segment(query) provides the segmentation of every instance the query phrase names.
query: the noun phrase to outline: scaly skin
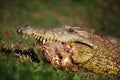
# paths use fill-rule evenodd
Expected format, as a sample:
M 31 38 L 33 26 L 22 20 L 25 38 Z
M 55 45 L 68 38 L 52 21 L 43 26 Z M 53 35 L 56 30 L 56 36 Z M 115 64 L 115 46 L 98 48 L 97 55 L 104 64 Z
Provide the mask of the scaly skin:
M 77 69 L 82 69 L 102 74 L 107 74 L 120 75 L 120 40 L 116 38 L 108 36 L 101 36 L 95 35 L 86 31 L 85 31 L 78 27 L 64 26 L 60 28 L 50 29 L 41 29 L 33 28 L 29 26 L 25 26 L 17 30 L 18 34 L 33 37 L 38 40 L 37 41 L 37 42 L 41 42 L 44 44 L 40 44 L 38 43 L 34 46 L 39 50 L 44 52 L 45 59 L 46 58 L 54 67 L 58 67 L 66 69 L 66 68 L 71 66 L 76 68 L 77 66 Z

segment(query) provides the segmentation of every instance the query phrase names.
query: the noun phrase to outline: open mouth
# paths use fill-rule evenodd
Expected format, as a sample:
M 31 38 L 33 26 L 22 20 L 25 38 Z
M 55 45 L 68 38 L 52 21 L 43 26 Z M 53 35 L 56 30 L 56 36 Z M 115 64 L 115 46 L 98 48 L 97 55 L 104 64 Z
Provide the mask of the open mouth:
M 44 44 L 48 41 L 50 41 L 61 42 L 56 39 L 52 37 L 46 37 L 34 35 L 29 37 L 32 37 L 38 41 L 36 42 L 39 42 L 43 44 Z
M 24 37 L 24 36 L 27 37 L 31 37 L 35 39 L 36 39 L 37 42 L 44 44 L 48 41 L 60 42 L 61 43 L 67 42 L 76 43 L 84 44 L 92 48 L 94 47 L 94 43 L 93 45 L 92 41 L 88 40 L 88 39 L 75 34 L 67 33 L 65 32 L 67 31 L 60 30 L 61 31 L 62 32 L 57 32 L 59 31 L 59 28 L 58 31 L 55 31 L 55 29 L 53 29 L 49 31 L 49 29 L 45 30 L 47 29 L 41 29 L 33 28 L 29 26 L 24 26 L 26 27 L 22 27 L 19 29 L 17 31 L 18 34 Z
M 47 42 L 45 41 L 49 41 L 62 42 L 56 39 L 56 38 L 51 36 L 50 38 L 50 36 L 48 37 L 49 36 L 37 35 L 38 34 L 34 33 L 34 29 L 33 29 L 29 27 L 23 27 L 19 29 L 18 28 L 17 33 L 23 37 L 25 37 L 27 40 L 28 37 L 36 39 L 37 42 L 44 44 Z
M 24 34 L 20 34 L 21 36 L 27 39 L 28 37 L 33 38 L 38 42 L 44 44 L 48 41 L 52 41 L 60 43 L 61 41 L 58 40 L 52 37 L 48 37 L 40 36 L 34 34 L 30 35 Z

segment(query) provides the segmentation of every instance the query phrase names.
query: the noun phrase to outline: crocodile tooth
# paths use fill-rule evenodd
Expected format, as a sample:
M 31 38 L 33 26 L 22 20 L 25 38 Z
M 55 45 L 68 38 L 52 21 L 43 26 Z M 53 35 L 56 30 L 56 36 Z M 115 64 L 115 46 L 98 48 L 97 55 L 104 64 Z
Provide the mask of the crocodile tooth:
M 39 37 L 36 35 L 35 38 L 36 39 Z
M 32 34 L 31 36 L 35 38 L 36 35 Z
M 33 37 L 36 39 L 38 36 L 34 34 Z
M 41 38 L 39 36 L 35 39 L 39 40 Z
M 35 39 L 38 40 L 41 38 L 37 36 Z
M 43 40 L 43 44 L 45 44 L 46 40 L 44 38 Z
M 41 38 L 39 38 L 40 43 L 41 42 Z
M 37 35 L 33 35 L 31 36 L 35 38 L 36 36 Z
M 42 37 L 38 40 L 41 42 L 43 41 Z
M 41 38 L 38 36 L 37 39 L 38 40 Z
M 40 36 L 36 39 L 40 40 L 41 38 L 41 36 Z

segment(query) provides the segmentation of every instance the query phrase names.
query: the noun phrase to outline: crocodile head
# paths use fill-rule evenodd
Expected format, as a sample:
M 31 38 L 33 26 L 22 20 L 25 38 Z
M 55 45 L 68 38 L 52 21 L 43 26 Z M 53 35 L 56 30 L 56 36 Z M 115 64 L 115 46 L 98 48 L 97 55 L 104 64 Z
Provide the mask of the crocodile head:
M 46 28 L 48 29 L 42 28 L 35 28 L 29 26 L 29 25 L 25 25 L 27 26 L 22 27 L 17 30 L 17 33 L 24 36 L 29 36 L 35 38 L 38 42 L 42 42 L 44 45 L 46 41 L 50 41 L 63 42 L 67 42 L 78 43 L 82 43 L 87 45 L 91 47 L 94 47 L 93 43 L 89 40 L 89 37 L 88 32 L 87 32 L 83 30 L 79 27 L 73 27 L 66 25 L 63 26 L 59 28 Z

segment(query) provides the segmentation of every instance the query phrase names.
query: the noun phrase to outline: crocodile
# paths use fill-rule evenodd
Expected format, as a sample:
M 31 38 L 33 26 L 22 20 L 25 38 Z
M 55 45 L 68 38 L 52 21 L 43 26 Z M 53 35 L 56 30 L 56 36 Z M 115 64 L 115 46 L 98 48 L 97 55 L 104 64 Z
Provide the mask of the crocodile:
M 71 67 L 73 71 L 80 70 L 84 70 L 89 72 L 93 72 L 101 74 L 119 75 L 120 77 L 120 39 L 115 37 L 98 35 L 94 34 L 82 29 L 79 27 L 74 27 L 67 25 L 65 25 L 59 28 L 51 28 L 47 29 L 43 28 L 35 28 L 28 25 L 18 28 L 17 33 L 20 35 L 24 36 L 28 36 L 36 39 L 35 47 L 40 51 L 43 52 L 44 58 L 54 67 L 58 67 L 62 69 L 66 69 Z

